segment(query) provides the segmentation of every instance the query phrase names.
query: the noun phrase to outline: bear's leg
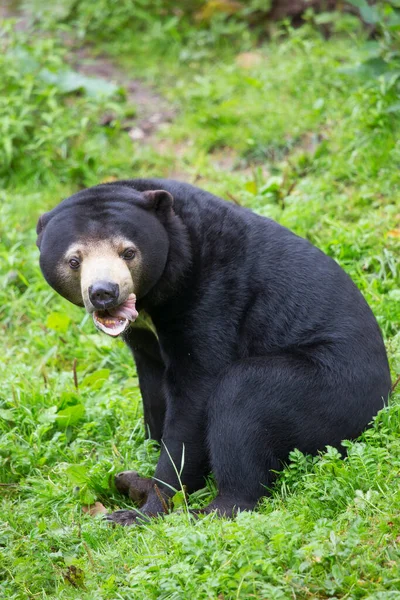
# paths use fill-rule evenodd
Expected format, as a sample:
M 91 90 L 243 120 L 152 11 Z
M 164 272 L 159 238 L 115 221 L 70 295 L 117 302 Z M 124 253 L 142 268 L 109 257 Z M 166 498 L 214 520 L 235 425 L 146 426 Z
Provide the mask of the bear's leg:
M 175 371 L 165 377 L 166 390 L 168 394 L 167 408 L 160 456 L 150 490 L 146 501 L 140 510 L 119 510 L 105 517 L 111 522 L 126 525 L 136 523 L 166 512 L 170 499 L 174 494 L 176 490 L 181 490 L 181 483 L 189 494 L 205 485 L 205 477 L 210 471 L 210 467 L 206 439 L 207 417 L 207 402 L 210 392 L 214 388 L 215 382 L 205 379 L 204 383 L 195 379 L 175 378 Z
M 142 352 L 135 351 L 134 356 L 142 398 L 146 431 L 146 436 L 160 443 L 162 438 L 163 427 L 166 407 L 162 381 L 164 373 L 164 365 L 158 361 Z
M 165 368 L 161 355 L 158 341 L 155 335 L 149 330 L 132 327 L 126 335 L 125 340 L 133 354 L 136 366 L 143 403 L 145 424 L 151 439 L 161 442 L 164 421 L 166 408 L 166 403 L 163 388 L 163 380 Z
M 163 391 L 163 379 L 165 367 L 160 353 L 158 341 L 155 335 L 149 330 L 132 327 L 125 336 L 125 341 L 133 354 L 135 361 L 143 403 L 146 434 L 150 434 L 151 439 L 161 442 L 162 433 L 166 407 L 165 398 Z M 145 503 L 148 494 L 154 486 L 154 481 L 150 478 L 140 477 L 136 471 L 124 471 L 115 476 L 115 484 L 119 492 L 129 496 L 139 506 Z
M 339 447 L 342 439 L 348 439 L 359 435 L 374 415 L 383 405 L 381 391 L 372 384 L 367 372 L 350 373 L 336 367 L 336 372 L 313 363 L 307 358 L 286 355 L 243 360 L 231 366 L 221 379 L 210 403 L 208 430 L 208 439 L 212 468 L 218 484 L 218 496 L 202 512 L 216 511 L 221 515 L 231 516 L 238 510 L 252 510 L 261 497 L 267 494 L 276 470 L 281 468 L 281 461 L 286 460 L 290 451 L 297 448 L 304 452 L 313 454 L 329 445 Z

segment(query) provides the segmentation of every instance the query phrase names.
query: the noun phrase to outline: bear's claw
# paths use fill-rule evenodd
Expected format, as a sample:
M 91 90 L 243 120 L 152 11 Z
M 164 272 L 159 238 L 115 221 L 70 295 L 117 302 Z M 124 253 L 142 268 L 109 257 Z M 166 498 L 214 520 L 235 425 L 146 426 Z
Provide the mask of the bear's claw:
M 112 524 L 116 524 L 124 526 L 135 525 L 140 525 L 149 521 L 150 517 L 140 513 L 134 510 L 127 510 L 121 509 L 109 514 L 104 516 L 105 520 Z

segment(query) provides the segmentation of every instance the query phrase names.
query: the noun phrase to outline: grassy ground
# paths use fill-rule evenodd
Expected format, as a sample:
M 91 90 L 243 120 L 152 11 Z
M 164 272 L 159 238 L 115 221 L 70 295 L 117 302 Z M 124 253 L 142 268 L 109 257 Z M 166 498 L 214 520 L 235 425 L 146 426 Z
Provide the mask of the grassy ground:
M 160 93 L 176 108 L 176 119 L 151 136 L 133 142 L 120 126 L 133 109 L 116 96 L 100 102 L 88 96 L 69 95 L 43 76 L 43 70 L 58 71 L 63 63 L 63 50 L 51 35 L 42 40 L 9 31 L 2 39 L 1 125 L 0 274 L 1 387 L 0 396 L 0 598 L 140 599 L 341 598 L 391 599 L 400 597 L 400 397 L 398 392 L 359 441 L 347 442 L 348 456 L 344 461 L 332 448 L 313 459 L 293 451 L 292 460 L 256 513 L 240 515 L 234 522 L 208 516 L 193 523 L 185 512 L 176 512 L 141 528 L 113 529 L 84 510 L 96 500 L 110 511 L 127 505 L 111 486 L 113 473 L 132 467 L 144 475 L 151 474 L 157 458 L 157 446 L 145 440 L 139 393 L 132 360 L 123 345 L 96 332 L 81 310 L 62 300 L 45 284 L 39 271 L 34 228 L 39 214 L 76 189 L 113 177 L 152 176 L 179 176 L 273 218 L 307 238 L 336 259 L 352 277 L 372 307 L 384 333 L 394 377 L 400 372 L 400 289 L 398 260 L 400 229 L 399 160 L 400 119 L 392 108 L 397 92 L 388 78 L 363 80 L 350 69 L 366 55 L 362 33 L 335 34 L 327 41 L 309 27 L 283 34 L 278 31 L 270 41 L 258 47 L 244 28 L 226 40 L 214 30 L 193 32 L 184 42 L 170 25 L 169 32 L 153 29 L 151 35 L 115 36 L 112 43 L 98 42 L 91 51 L 111 54 L 129 78 L 139 77 L 156 85 Z M 206 488 L 189 499 L 192 506 L 199 506 L 211 498 L 215 487 L 210 479 Z M 98 117 L 107 110 L 116 115 L 110 127 L 100 127 Z

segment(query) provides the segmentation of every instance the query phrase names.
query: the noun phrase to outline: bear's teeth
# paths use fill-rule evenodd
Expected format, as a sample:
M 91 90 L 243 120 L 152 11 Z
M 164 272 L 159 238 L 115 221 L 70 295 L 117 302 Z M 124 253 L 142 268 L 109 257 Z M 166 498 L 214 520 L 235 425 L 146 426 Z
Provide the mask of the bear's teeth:
M 119 335 L 127 328 L 130 323 L 128 319 L 106 316 L 101 316 L 96 313 L 93 313 L 93 320 L 96 327 L 101 331 L 113 337 L 115 337 Z

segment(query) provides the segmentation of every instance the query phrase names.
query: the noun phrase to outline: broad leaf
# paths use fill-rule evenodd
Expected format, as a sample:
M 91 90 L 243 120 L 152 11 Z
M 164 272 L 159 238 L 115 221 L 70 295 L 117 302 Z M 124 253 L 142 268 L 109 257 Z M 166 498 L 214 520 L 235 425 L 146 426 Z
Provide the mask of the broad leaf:
M 56 416 L 56 421 L 59 427 L 63 429 L 67 427 L 75 424 L 81 420 L 84 416 L 85 412 L 85 407 L 81 404 L 75 404 L 77 405 L 70 406 L 58 412 Z

